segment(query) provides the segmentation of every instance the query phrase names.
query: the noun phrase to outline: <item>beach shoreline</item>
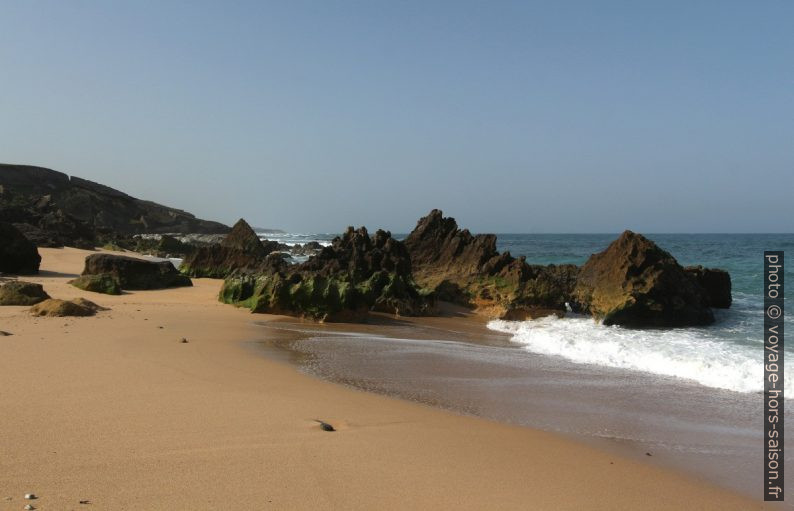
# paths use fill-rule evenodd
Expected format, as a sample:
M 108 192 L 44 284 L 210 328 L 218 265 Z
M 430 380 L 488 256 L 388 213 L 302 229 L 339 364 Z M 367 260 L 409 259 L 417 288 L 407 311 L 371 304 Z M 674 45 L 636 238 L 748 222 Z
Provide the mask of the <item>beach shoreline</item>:
M 511 341 L 509 335 L 488 329 L 482 316 L 471 314 L 461 316 L 401 318 L 397 321 L 385 316 L 376 316 L 370 324 L 318 324 L 290 318 L 259 323 L 266 339 L 260 343 L 262 355 L 294 365 L 306 374 L 357 389 L 416 402 L 457 413 L 552 432 L 634 460 L 689 474 L 753 498 L 761 482 L 761 474 L 747 471 L 757 461 L 757 446 L 763 441 L 755 420 L 761 413 L 761 404 L 755 393 L 741 393 L 702 386 L 696 382 L 667 376 L 567 361 L 563 358 L 531 353 Z
M 81 271 L 83 259 L 90 251 L 68 249 L 42 249 L 41 275 L 22 279 L 40 283 L 55 298 L 85 297 L 111 309 L 92 318 L 33 318 L 21 307 L 0 307 L 0 328 L 13 334 L 0 340 L 0 409 L 9 410 L 0 426 L 0 509 L 20 509 L 26 492 L 39 495 L 37 509 L 72 509 L 83 499 L 103 509 L 347 509 L 762 509 L 764 504 L 673 470 L 657 467 L 551 433 L 461 415 L 415 403 L 351 389 L 302 374 L 289 364 L 252 355 L 247 348 L 264 336 L 256 321 L 277 321 L 217 302 L 221 280 L 194 279 L 194 287 L 126 293 L 120 296 L 97 295 L 74 288 L 65 282 Z M 338 432 L 325 433 L 314 419 L 330 422 Z

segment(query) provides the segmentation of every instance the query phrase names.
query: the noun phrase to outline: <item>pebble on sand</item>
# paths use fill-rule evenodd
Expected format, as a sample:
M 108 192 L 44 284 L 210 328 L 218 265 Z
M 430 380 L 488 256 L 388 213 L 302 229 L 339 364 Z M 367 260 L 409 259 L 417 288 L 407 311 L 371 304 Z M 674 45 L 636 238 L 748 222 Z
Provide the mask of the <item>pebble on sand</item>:
M 319 423 L 321 428 L 323 431 L 332 432 L 336 431 L 334 427 L 330 424 L 320 420 L 316 419 L 314 420 Z
M 25 494 L 24 497 L 25 499 L 30 500 L 37 499 L 37 497 L 35 494 L 29 493 L 30 494 Z

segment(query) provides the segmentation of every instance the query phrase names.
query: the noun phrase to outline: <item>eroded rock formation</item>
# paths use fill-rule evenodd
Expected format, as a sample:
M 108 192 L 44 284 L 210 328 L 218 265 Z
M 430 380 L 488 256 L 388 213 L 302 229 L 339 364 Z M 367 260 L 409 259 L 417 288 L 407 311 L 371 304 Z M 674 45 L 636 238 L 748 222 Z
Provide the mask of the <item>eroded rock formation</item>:
M 324 321 L 360 321 L 372 310 L 402 315 L 419 315 L 428 313 L 432 308 L 432 301 L 418 290 L 412 279 L 410 258 L 404 245 L 391 237 L 390 233 L 379 230 L 371 238 L 364 227 L 354 230 L 351 226 L 345 233 L 303 264 L 289 265 L 276 254 L 270 255 L 256 273 L 245 274 L 241 272 L 226 279 L 220 294 L 221 301 L 250 308 L 254 312 L 294 315 Z
M 263 263 L 268 254 L 278 249 L 279 244 L 271 241 L 263 243 L 255 232 L 245 220 L 240 219 L 220 244 L 201 247 L 186 256 L 180 268 L 183 274 L 195 277 L 224 278 L 236 272 L 252 272 L 257 270 Z
M 516 259 L 507 252 L 500 254 L 496 247 L 496 236 L 492 234 L 473 235 L 466 229 L 459 229 L 453 217 L 443 217 L 441 210 L 434 210 L 419 220 L 416 227 L 404 241 L 410 255 L 415 279 L 423 287 L 434 292 L 438 299 L 475 307 L 489 315 L 512 319 L 520 319 L 545 315 L 552 313 L 564 314 L 567 302 L 573 289 L 578 269 L 575 265 L 529 265 L 523 257 Z

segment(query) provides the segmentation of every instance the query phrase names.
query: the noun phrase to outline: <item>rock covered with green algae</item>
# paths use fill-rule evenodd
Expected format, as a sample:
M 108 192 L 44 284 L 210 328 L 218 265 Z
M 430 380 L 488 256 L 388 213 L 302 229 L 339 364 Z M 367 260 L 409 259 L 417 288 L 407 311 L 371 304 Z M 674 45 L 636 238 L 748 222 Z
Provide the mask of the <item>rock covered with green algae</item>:
M 82 275 L 70 281 L 69 284 L 83 290 L 105 294 L 114 295 L 120 295 L 122 291 L 121 285 L 117 277 L 108 273 L 104 273 L 93 275 Z
M 407 316 L 424 315 L 432 312 L 432 298 L 421 292 L 413 280 L 410 257 L 404 245 L 391 237 L 390 233 L 379 230 L 371 238 L 364 227 L 355 230 L 350 226 L 345 233 L 303 264 L 289 265 L 277 255 L 268 256 L 257 273 L 240 272 L 226 279 L 220 293 L 220 301 L 249 308 L 254 312 L 293 315 L 324 321 L 359 321 L 364 319 L 371 310 Z
M 0 286 L 0 305 L 34 305 L 51 297 L 44 291 L 42 284 L 23 281 L 15 280 L 6 283 Z

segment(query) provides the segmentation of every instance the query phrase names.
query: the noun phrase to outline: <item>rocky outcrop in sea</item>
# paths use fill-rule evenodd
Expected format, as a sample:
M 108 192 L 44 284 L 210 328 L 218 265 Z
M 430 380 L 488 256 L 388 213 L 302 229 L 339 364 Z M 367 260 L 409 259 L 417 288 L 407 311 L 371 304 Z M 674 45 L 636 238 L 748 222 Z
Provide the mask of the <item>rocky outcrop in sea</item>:
M 707 291 L 698 280 L 680 266 L 674 257 L 643 236 L 626 230 L 602 252 L 593 255 L 580 270 L 572 298 L 579 312 L 588 313 L 608 325 L 619 325 L 633 327 L 670 327 L 707 325 L 714 321 Z

